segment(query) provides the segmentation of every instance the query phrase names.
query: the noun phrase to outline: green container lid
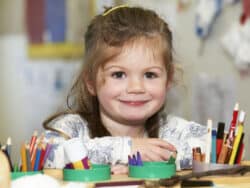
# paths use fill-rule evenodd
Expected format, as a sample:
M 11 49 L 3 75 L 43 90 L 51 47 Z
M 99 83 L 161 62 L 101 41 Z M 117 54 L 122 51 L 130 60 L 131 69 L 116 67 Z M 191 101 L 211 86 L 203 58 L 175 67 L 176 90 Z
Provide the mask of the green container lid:
M 157 178 L 155 179 L 164 178 L 169 178 L 174 175 L 176 174 L 176 167 L 175 163 L 161 162 L 143 162 L 143 166 L 136 166 L 130 165 L 129 168 L 129 177 L 142 178 Z
M 63 169 L 63 180 L 68 181 L 76 181 L 85 182 L 96 181 L 109 180 L 111 177 L 111 170 L 109 165 L 93 164 L 91 164 L 91 169 L 80 170 L 70 169 Z
M 29 176 L 38 174 L 42 174 L 44 172 L 40 171 L 28 171 L 26 172 L 11 172 L 11 179 L 14 180 L 21 177 L 25 176 Z

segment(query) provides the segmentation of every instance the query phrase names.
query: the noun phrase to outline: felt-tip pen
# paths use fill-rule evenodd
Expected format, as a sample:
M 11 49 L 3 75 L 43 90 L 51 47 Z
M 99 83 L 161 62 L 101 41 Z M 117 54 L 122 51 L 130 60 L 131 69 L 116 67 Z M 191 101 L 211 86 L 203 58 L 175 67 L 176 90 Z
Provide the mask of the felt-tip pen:
M 216 153 L 217 159 L 218 159 L 223 143 L 224 131 L 225 127 L 225 123 L 223 122 L 219 122 L 218 125 L 217 129 L 216 142 Z
M 217 152 L 216 149 L 217 149 L 216 145 L 217 139 L 216 140 L 217 132 L 217 131 L 213 129 L 212 132 L 212 146 L 211 157 L 211 161 L 212 163 L 216 163 L 217 156 Z

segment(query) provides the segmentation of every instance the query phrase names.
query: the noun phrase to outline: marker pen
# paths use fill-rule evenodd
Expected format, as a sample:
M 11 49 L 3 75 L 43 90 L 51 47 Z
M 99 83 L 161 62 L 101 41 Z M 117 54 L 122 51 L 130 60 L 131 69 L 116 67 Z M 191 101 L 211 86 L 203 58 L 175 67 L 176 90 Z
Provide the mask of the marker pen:
M 219 122 L 218 125 L 217 129 L 216 142 L 216 156 L 218 160 L 218 158 L 222 147 L 224 134 L 225 124 L 224 122 Z
M 216 140 L 217 132 L 216 130 L 212 130 L 212 146 L 211 157 L 211 161 L 212 163 L 216 163 L 216 157 L 217 159 L 216 155 L 217 153 L 216 149 L 217 149 L 216 145 L 217 139 Z
M 11 150 L 12 142 L 11 137 L 9 137 L 7 138 L 6 149 L 9 156 L 10 158 L 11 154 Z

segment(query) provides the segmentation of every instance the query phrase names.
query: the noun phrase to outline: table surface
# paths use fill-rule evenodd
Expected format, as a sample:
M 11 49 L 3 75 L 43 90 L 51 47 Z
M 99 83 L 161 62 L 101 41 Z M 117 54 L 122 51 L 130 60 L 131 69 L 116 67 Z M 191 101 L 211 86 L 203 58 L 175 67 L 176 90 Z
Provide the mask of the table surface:
M 211 180 L 214 183 L 215 187 L 231 188 L 231 187 L 250 188 L 250 173 L 248 173 L 243 176 L 239 175 L 235 175 L 217 176 L 213 176 L 203 177 L 198 180 Z M 135 178 L 129 177 L 126 175 L 112 175 L 111 178 L 111 180 L 105 181 L 103 182 L 128 182 L 141 180 Z M 55 177 L 62 180 L 62 169 L 61 171 L 49 169 L 49 170 L 43 172 L 46 174 Z M 186 174 L 192 172 L 188 170 L 184 171 L 177 172 L 177 174 L 182 174 L 180 175 Z M 176 184 L 178 185 L 173 186 L 174 188 L 181 187 L 180 184 Z M 191 180 L 197 180 L 196 178 L 195 178 Z M 89 183 L 92 184 L 94 183 Z
M 225 187 L 233 187 L 246 188 L 250 188 L 250 173 L 249 173 L 242 176 L 238 175 L 230 176 L 213 176 L 200 178 L 199 180 L 211 180 L 216 185 L 214 186 Z M 128 181 L 135 180 L 134 178 L 130 178 L 125 175 L 113 175 L 111 179 L 111 181 Z M 181 187 L 180 184 L 177 184 L 177 185 L 173 187 Z M 194 180 L 196 179 L 191 179 Z

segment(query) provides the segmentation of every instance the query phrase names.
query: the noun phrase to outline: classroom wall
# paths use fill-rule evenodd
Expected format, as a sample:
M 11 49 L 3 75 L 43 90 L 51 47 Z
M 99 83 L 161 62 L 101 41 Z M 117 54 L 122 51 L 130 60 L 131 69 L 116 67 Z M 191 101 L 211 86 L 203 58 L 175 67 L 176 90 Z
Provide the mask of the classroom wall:
M 18 142 L 25 136 L 23 132 L 17 130 L 21 129 L 26 126 L 23 123 L 19 124 L 19 121 L 23 115 L 22 112 L 25 112 L 21 108 L 21 104 L 22 102 L 19 97 L 20 89 L 16 75 L 13 75 L 13 64 L 19 59 L 20 55 L 24 50 L 22 46 L 13 46 L 14 50 L 13 56 L 9 57 L 6 57 L 6 53 L 8 54 L 11 52 L 6 52 L 7 42 L 4 37 L 8 35 L 13 35 L 17 36 L 24 33 L 24 21 L 23 17 L 24 9 L 24 5 L 23 0 L 13 0 L 10 4 L 9 1 L 3 0 L 5 1 L 0 1 L 0 64 L 0 79 L 1 77 L 0 86 L 1 90 L 0 99 L 0 125 L 1 129 L 0 134 L 0 141 L 2 142 L 6 141 L 7 137 L 12 134 L 16 138 Z M 13 151 L 17 150 L 14 145 Z M 16 44 L 13 40 L 12 43 Z M 26 131 L 25 128 L 22 130 Z
M 233 20 L 237 20 L 241 11 L 241 5 L 237 4 L 233 6 L 227 6 L 223 11 L 221 15 L 216 22 L 215 27 L 210 38 L 205 43 L 203 55 L 198 54 L 200 42 L 194 34 L 194 12 L 195 8 L 194 4 L 187 9 L 179 13 L 174 14 L 171 21 L 173 25 L 176 59 L 182 64 L 184 71 L 184 76 L 183 83 L 185 87 L 182 94 L 176 99 L 176 103 L 170 104 L 174 107 L 178 103 L 179 107 L 176 112 L 184 117 L 191 120 L 193 116 L 192 109 L 194 92 L 193 85 L 194 81 L 200 73 L 205 73 L 212 77 L 224 77 L 229 80 L 232 80 L 231 84 L 235 86 L 235 99 L 232 103 L 236 101 L 240 102 L 240 108 L 245 110 L 247 114 L 246 125 L 246 132 L 250 132 L 250 118 L 247 117 L 250 112 L 250 103 L 248 99 L 250 86 L 250 75 L 242 76 L 237 70 L 232 60 L 223 50 L 218 42 L 223 34 L 231 24 Z M 0 141 L 6 140 L 8 135 L 14 137 L 16 143 L 26 139 L 32 134 L 33 130 L 38 128 L 42 125 L 36 124 L 30 124 L 27 121 L 27 114 L 25 114 L 25 108 L 23 100 L 23 86 L 18 83 L 19 78 L 16 74 L 16 64 L 27 59 L 24 54 L 25 48 L 27 41 L 25 37 L 24 16 L 24 0 L 1 0 L 0 3 L 0 78 L 0 86 L 1 90 L 0 101 Z M 166 2 L 162 0 L 154 1 L 145 0 L 143 1 L 128 1 L 132 4 L 138 4 L 150 6 L 154 6 L 158 3 L 157 7 L 164 7 Z M 247 133 L 245 138 L 246 148 L 249 148 L 249 134 Z M 247 151 L 246 158 L 250 159 L 250 151 Z M 227 111 L 231 112 L 233 107 Z M 203 124 L 205 122 L 198 122 Z

